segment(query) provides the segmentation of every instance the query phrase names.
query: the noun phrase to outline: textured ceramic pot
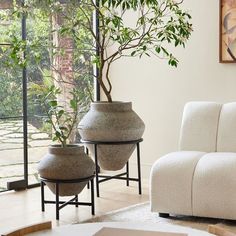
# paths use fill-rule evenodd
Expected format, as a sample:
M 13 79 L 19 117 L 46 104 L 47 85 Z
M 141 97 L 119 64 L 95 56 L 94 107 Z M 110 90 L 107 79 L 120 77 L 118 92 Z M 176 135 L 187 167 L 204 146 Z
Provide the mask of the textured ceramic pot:
M 38 166 L 38 170 L 41 177 L 51 179 L 59 179 L 63 180 L 72 179 L 85 178 L 90 176 L 94 174 L 95 169 L 95 165 L 93 161 L 89 156 L 84 153 L 84 147 L 76 145 L 71 145 L 64 148 L 58 145 L 50 146 L 47 154 L 43 157 Z M 70 196 L 75 195 L 80 193 L 86 185 L 88 181 L 87 182 L 68 184 L 59 184 L 59 196 Z M 55 188 L 55 184 L 47 182 L 47 185 L 51 191 L 55 194 L 56 190 Z
M 132 109 L 132 102 L 114 102 L 110 103 L 106 102 L 96 102 L 92 103 L 89 111 L 83 118 L 79 124 L 79 132 L 83 140 L 98 141 L 124 141 L 137 140 L 141 138 L 143 134 L 145 126 L 143 121 L 141 119 Z M 101 168 L 105 170 L 119 170 L 124 167 L 135 148 L 135 144 L 128 144 L 126 145 L 98 145 L 98 161 Z M 87 145 L 90 151 L 94 156 L 94 150 L 93 145 Z

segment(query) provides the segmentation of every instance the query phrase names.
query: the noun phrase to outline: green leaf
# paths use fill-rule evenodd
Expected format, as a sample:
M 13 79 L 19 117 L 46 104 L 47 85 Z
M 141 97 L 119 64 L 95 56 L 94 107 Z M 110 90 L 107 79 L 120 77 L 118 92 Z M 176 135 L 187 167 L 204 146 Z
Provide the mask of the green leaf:
M 56 100 L 50 100 L 52 101 L 48 101 L 48 105 L 52 107 L 56 107 L 58 103 L 57 102 Z
M 58 131 L 56 131 L 55 134 L 56 137 L 59 138 L 61 137 L 61 133 Z
M 179 44 L 179 41 L 177 39 L 175 42 L 175 46 L 176 48 Z
M 161 49 L 166 56 L 169 56 L 169 54 L 165 48 L 163 47 L 161 47 Z
M 55 135 L 52 139 L 52 141 L 57 141 L 58 139 L 57 135 L 56 137 Z
M 155 49 L 156 52 L 159 53 L 160 53 L 161 49 L 160 45 L 159 47 L 158 45 Z
M 60 33 L 63 34 L 70 31 L 70 28 L 62 28 L 61 30 L 60 28 Z
M 59 129 L 64 131 L 68 131 L 68 128 L 64 126 L 60 126 Z
M 70 105 L 73 110 L 76 110 L 77 108 L 77 100 L 70 100 Z
M 104 4 L 108 1 L 106 0 L 102 0 L 102 5 L 106 5 Z
M 63 110 L 59 110 L 58 112 L 58 116 L 59 118 L 66 112 Z

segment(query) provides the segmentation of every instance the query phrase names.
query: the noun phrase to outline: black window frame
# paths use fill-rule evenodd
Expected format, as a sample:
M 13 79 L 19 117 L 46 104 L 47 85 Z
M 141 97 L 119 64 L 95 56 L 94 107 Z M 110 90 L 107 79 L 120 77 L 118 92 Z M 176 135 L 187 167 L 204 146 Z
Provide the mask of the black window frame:
M 9 182 L 7 184 L 7 189 L 5 190 L 1 190 L 0 193 L 5 192 L 10 190 L 27 189 L 40 186 L 40 183 L 28 184 L 28 178 L 29 174 L 28 165 L 28 130 L 28 113 L 27 90 L 27 67 L 23 67 L 22 70 L 22 100 L 23 112 L 22 116 L 1 118 L 0 119 L 18 118 L 22 118 L 23 120 L 23 160 L 24 172 L 23 179 L 21 180 Z M 94 80 L 94 97 L 95 101 L 100 101 L 100 87 L 98 82 L 97 79 L 99 71 L 97 67 L 94 67 L 94 71 L 95 75 Z M 27 18 L 26 14 L 22 13 L 21 24 L 21 34 L 22 40 L 27 40 Z M 98 12 L 95 12 L 94 16 L 95 26 L 95 31 L 98 36 L 99 34 L 99 23 Z M 0 46 L 11 46 L 11 44 L 9 43 L 0 43 Z M 23 7 L 24 5 L 24 0 L 21 0 L 21 3 Z M 97 55 L 99 55 L 99 51 L 97 46 L 97 50 L 96 51 Z M 99 5 L 99 0 L 96 0 L 96 4 Z M 23 53 L 24 58 L 26 57 L 26 53 L 24 50 L 24 55 Z

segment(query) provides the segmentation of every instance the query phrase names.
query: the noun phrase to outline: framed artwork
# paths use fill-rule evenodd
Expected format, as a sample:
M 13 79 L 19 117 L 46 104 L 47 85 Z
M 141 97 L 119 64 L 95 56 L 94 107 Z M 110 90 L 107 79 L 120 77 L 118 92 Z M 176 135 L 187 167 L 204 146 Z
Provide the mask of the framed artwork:
M 236 0 L 220 0 L 220 49 L 219 47 L 220 55 L 220 62 L 223 63 L 236 63 Z

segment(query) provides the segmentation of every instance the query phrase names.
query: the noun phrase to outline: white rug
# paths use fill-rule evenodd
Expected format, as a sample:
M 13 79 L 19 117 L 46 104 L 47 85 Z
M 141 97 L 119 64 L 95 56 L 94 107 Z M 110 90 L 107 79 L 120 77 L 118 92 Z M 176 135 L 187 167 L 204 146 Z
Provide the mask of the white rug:
M 236 233 L 236 221 L 224 220 L 220 219 L 204 218 L 199 217 L 179 216 L 171 216 L 168 218 L 163 218 L 159 217 L 158 213 L 151 213 L 150 208 L 149 201 L 145 203 L 139 204 L 118 210 L 110 212 L 104 215 L 95 217 L 85 222 L 135 222 L 158 223 L 165 223 L 173 225 L 178 225 L 207 231 L 208 224 L 216 224 L 229 230 Z

